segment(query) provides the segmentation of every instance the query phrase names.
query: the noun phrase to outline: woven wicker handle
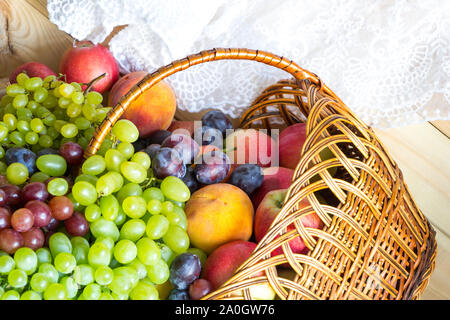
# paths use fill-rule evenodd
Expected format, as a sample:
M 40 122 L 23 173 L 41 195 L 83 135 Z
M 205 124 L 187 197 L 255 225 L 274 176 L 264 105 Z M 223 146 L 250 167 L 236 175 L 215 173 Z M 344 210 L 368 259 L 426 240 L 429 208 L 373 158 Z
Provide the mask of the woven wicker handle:
M 308 79 L 322 89 L 331 95 L 335 96 L 333 92 L 325 86 L 323 86 L 319 78 L 314 74 L 301 68 L 293 61 L 265 51 L 237 48 L 216 48 L 211 50 L 202 51 L 196 54 L 190 55 L 183 59 L 175 61 L 168 65 L 162 67 L 154 72 L 147 75 L 138 83 L 132 87 L 128 93 L 124 95 L 108 114 L 104 121 L 96 129 L 96 131 L 84 153 L 86 158 L 97 152 L 101 144 L 114 124 L 122 115 L 129 105 L 144 92 L 162 80 L 173 74 L 186 69 L 192 66 L 207 62 L 219 60 L 235 60 L 239 59 L 244 60 L 252 60 L 266 64 L 283 70 L 291 74 L 296 80 Z

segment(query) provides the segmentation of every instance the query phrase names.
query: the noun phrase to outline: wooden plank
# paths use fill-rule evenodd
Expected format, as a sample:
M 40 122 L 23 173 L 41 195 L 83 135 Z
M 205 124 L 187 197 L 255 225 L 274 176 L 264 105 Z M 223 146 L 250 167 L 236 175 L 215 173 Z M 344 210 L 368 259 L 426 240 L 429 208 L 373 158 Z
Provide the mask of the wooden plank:
M 64 32 L 59 30 L 56 25 L 50 22 L 46 15 L 47 9 L 44 1 L 6 0 L 0 1 L 0 30 L 3 30 L 3 36 L 0 32 L 0 77 L 8 77 L 11 72 L 18 66 L 29 61 L 37 61 L 46 64 L 55 71 L 58 71 L 59 62 L 63 53 L 72 43 L 72 38 Z

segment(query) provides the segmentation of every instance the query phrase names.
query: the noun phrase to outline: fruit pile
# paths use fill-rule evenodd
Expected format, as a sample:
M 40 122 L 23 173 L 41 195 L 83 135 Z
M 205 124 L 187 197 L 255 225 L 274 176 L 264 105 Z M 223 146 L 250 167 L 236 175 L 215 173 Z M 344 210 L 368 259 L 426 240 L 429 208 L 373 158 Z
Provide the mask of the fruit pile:
M 204 114 L 200 121 L 177 121 L 173 119 L 176 106 L 175 94 L 168 84 L 162 81 L 133 101 L 120 120 L 114 124 L 96 154 L 85 159 L 83 154 L 98 125 L 122 96 L 144 76 L 145 72 L 133 72 L 119 77 L 117 64 L 107 48 L 82 42 L 77 46 L 69 49 L 62 59 L 59 75 L 40 63 L 28 63 L 18 68 L 10 77 L 10 84 L 0 102 L 0 180 L 0 299 L 146 300 L 151 299 L 199 299 L 222 285 L 251 254 L 268 229 L 281 208 L 305 139 L 305 124 L 296 124 L 282 131 L 278 141 L 262 130 L 234 128 L 229 118 L 217 109 Z M 250 288 L 252 296 L 259 299 L 274 299 L 275 293 L 268 283 Z M 306 227 L 321 228 L 323 224 L 315 213 L 301 218 Z M 294 253 L 306 253 L 308 249 L 300 237 L 288 242 Z M 330 151 L 320 155 L 324 160 L 334 156 Z M 271 255 L 282 254 L 281 248 L 276 248 Z M 310 206 L 306 200 L 300 205 Z

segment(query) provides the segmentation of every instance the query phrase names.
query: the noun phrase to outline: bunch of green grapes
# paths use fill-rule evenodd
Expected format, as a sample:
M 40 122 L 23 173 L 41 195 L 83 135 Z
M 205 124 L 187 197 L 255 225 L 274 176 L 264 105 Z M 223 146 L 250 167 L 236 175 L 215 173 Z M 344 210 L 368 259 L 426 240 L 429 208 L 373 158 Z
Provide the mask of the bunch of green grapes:
M 6 148 L 17 147 L 27 147 L 35 153 L 45 148 L 58 149 L 61 144 L 68 141 L 76 142 L 85 149 L 93 134 L 95 126 L 104 119 L 110 108 L 102 106 L 103 96 L 99 93 L 88 89 L 82 91 L 82 84 L 73 82 L 67 83 L 53 75 L 42 79 L 38 77 L 29 77 L 24 73 L 19 73 L 16 78 L 17 82 L 8 86 L 5 94 L 0 101 L 0 139 L 1 145 Z
M 170 285 L 170 266 L 175 257 L 185 252 L 195 254 L 203 264 L 207 254 L 196 248 L 190 248 L 190 241 L 187 232 L 187 220 L 184 210 L 185 203 L 190 197 L 190 191 L 181 179 L 171 176 L 158 180 L 153 176 L 150 157 L 144 152 L 135 152 L 132 143 L 137 140 L 139 133 L 133 123 L 127 120 L 119 120 L 112 129 L 115 144 L 102 155 L 96 154 L 85 160 L 81 167 L 81 173 L 75 180 L 69 196 L 73 203 L 75 211 L 82 212 L 89 223 L 90 232 L 84 236 L 69 237 L 63 232 L 54 233 L 49 239 L 49 248 L 41 248 L 36 251 L 26 248 L 20 248 L 13 256 L 5 255 L 0 258 L 0 285 L 3 276 L 3 292 L 0 292 L 1 299 L 71 299 L 84 300 L 113 299 L 122 300 L 126 299 L 141 300 L 165 298 L 160 295 L 161 287 Z

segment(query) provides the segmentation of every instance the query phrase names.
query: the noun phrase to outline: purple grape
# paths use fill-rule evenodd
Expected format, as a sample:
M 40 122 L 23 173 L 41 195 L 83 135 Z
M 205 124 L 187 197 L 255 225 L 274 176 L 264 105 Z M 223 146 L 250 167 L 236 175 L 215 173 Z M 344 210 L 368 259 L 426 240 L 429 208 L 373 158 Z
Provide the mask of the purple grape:
M 8 149 L 5 153 L 5 161 L 8 166 L 13 163 L 17 162 L 21 163 L 27 167 L 30 176 L 31 175 L 36 171 L 36 163 L 37 155 L 29 149 L 20 147 L 15 147 Z
M 200 150 L 198 143 L 190 137 L 186 135 L 182 134 L 172 134 L 164 140 L 161 146 L 164 147 L 172 148 L 180 153 L 185 164 L 190 164 L 193 160 L 198 154 Z
M 159 144 L 149 144 L 144 150 L 143 148 L 143 152 L 146 152 L 149 156 L 152 160 L 153 159 L 156 153 L 161 149 L 161 145 Z
M 201 264 L 200 260 L 196 255 L 189 253 L 185 252 L 177 256 L 173 261 L 170 267 L 170 274 L 169 281 L 175 288 L 180 290 L 184 290 L 188 289 L 190 284 L 194 281 L 199 278 L 201 270 Z
M 194 138 L 202 145 L 214 145 L 221 149 L 222 149 L 223 145 L 223 136 L 220 130 L 213 128 L 205 126 L 204 126 L 197 128 L 194 133 Z
M 81 164 L 83 160 L 83 149 L 78 143 L 72 142 L 69 141 L 62 144 L 59 150 L 59 154 L 66 160 L 67 164 L 74 166 Z
M 0 208 L 0 230 L 2 230 L 11 227 L 11 214 L 9 210 L 5 208 L 1 207 L 3 208 Z
M 17 206 L 21 204 L 22 200 L 21 191 L 19 187 L 14 185 L 9 184 L 5 184 L 5 185 L 0 186 L 0 190 L 1 189 L 5 192 L 6 196 L 6 204 L 10 206 Z
M 195 177 L 198 182 L 202 184 L 211 184 L 218 183 L 224 180 L 227 176 L 230 170 L 231 166 L 231 162 L 229 158 L 226 154 L 221 151 L 214 150 L 210 152 L 203 155 L 202 159 L 202 163 L 196 165 L 194 169 Z
M 2 207 L 6 205 L 7 203 L 7 199 L 5 191 L 4 192 L 1 188 L 0 191 L 0 207 Z
M 135 151 L 137 151 L 135 152 L 141 151 L 146 148 L 148 144 L 146 139 L 144 138 L 139 138 L 138 140 L 132 143 Z
M 169 297 L 168 295 L 167 300 L 190 300 L 188 290 L 184 290 L 172 289 L 170 292 Z
M 256 189 L 260 187 L 262 183 L 264 178 L 262 168 L 255 164 L 243 164 L 235 168 L 233 172 L 232 172 L 228 181 L 229 183 L 238 187 L 244 191 L 248 194 L 253 193 Z
M 217 129 L 221 132 L 224 137 L 226 134 L 226 130 L 231 129 L 233 128 L 232 124 L 230 120 L 225 114 L 220 111 L 216 110 L 212 110 L 203 115 L 202 119 L 202 125 L 205 126 Z
M 156 178 L 163 179 L 168 176 L 175 176 L 179 178 L 183 178 L 186 172 L 186 166 L 183 162 L 183 160 L 179 152 L 174 149 L 168 148 L 161 148 L 155 155 L 152 162 L 153 164 L 153 168 Z
M 24 202 L 27 202 L 33 200 L 37 200 L 44 201 L 44 202 L 48 199 L 49 195 L 46 184 L 45 184 L 41 182 L 32 182 L 23 187 L 22 192 L 22 198 Z
M 195 177 L 194 170 L 191 166 L 188 166 L 186 169 L 186 173 L 182 180 L 190 190 L 191 194 L 197 190 L 199 186 L 199 185 Z
M 58 150 L 56 150 L 52 148 L 45 148 L 43 149 L 42 149 L 36 153 L 37 158 L 41 156 L 41 155 L 54 154 L 59 154 Z
M 162 144 L 163 141 L 172 134 L 170 131 L 164 130 L 160 130 L 156 131 L 150 135 L 145 139 L 147 144 L 147 146 L 151 144 Z
M 33 226 L 36 227 L 45 227 L 50 223 L 53 218 L 52 213 L 50 208 L 45 202 L 38 200 L 31 200 L 25 204 L 25 208 L 29 209 L 33 214 L 34 216 L 34 222 Z

